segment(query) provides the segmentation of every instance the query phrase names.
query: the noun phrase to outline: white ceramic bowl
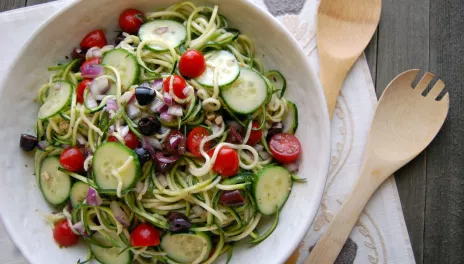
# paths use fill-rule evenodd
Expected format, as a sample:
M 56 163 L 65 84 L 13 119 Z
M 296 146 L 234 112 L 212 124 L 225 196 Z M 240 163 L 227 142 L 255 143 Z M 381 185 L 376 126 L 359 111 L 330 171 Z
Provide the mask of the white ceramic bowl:
M 117 25 L 118 17 L 122 10 L 131 7 L 146 11 L 152 11 L 179 2 L 179 0 L 134 0 L 130 1 L 116 0 L 100 0 L 96 1 L 78 1 L 49 20 L 33 35 L 13 64 L 1 90 L 0 105 L 0 125 L 2 149 L 0 160 L 1 183 L 0 188 L 0 210 L 5 225 L 11 237 L 26 258 L 32 263 L 75 263 L 79 259 L 84 259 L 86 252 L 83 246 L 64 249 L 58 248 L 53 239 L 51 230 L 39 213 L 48 213 L 54 210 L 44 200 L 33 176 L 33 156 L 23 152 L 19 147 L 19 138 L 21 133 L 28 129 L 33 129 L 37 114 L 38 106 L 34 101 L 38 88 L 49 75 L 47 67 L 64 59 L 87 32 L 99 28 L 105 28 L 110 40 L 114 37 L 110 33 L 118 29 Z M 300 162 L 300 176 L 307 178 L 307 183 L 295 183 L 291 195 L 281 213 L 281 218 L 277 228 L 270 237 L 257 246 L 240 245 L 234 251 L 232 263 L 283 263 L 297 246 L 310 226 L 318 209 L 324 188 L 329 164 L 329 154 L 330 132 L 328 112 L 322 90 L 299 45 L 287 31 L 269 14 L 248 1 L 231 1 L 209 0 L 195 3 L 220 4 L 219 12 L 226 16 L 232 25 L 251 37 L 255 41 L 258 54 L 262 55 L 266 69 L 279 69 L 288 80 L 287 97 L 296 102 L 299 110 L 299 126 L 297 135 L 302 144 L 303 152 Z

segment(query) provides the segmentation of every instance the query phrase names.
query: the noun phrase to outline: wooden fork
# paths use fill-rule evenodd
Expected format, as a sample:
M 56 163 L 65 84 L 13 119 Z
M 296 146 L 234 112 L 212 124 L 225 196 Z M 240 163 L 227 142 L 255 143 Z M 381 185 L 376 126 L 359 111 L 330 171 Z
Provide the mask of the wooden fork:
M 411 160 L 427 147 L 443 125 L 449 109 L 449 93 L 445 94 L 441 100 L 436 100 L 446 85 L 439 79 L 427 95 L 422 95 L 427 87 L 435 76 L 428 72 L 421 79 L 414 89 L 411 86 L 420 70 L 409 70 L 396 77 L 387 87 L 380 99 L 374 116 L 364 155 L 364 159 L 359 179 L 322 236 L 310 254 L 304 264 L 325 264 L 333 263 L 338 255 L 367 202 L 380 185 L 392 174 Z

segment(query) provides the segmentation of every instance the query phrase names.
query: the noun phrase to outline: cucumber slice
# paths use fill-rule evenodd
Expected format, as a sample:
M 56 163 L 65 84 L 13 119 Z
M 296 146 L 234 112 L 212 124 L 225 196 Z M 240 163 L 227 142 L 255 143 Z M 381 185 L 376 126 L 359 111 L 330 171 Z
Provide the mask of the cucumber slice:
M 125 91 L 132 85 L 136 83 L 140 72 L 140 68 L 137 61 L 136 57 L 134 55 L 123 49 L 114 49 L 106 53 L 105 53 L 102 59 L 102 64 L 115 67 L 118 71 L 120 75 L 121 79 L 121 84 Z
M 73 85 L 65 81 L 57 81 L 49 90 L 49 94 L 47 99 L 44 104 L 40 108 L 38 114 L 38 119 L 43 120 L 49 118 L 58 114 L 68 105 L 71 100 L 74 88 Z
M 77 182 L 72 186 L 70 194 L 70 200 L 73 207 L 75 207 L 83 202 L 86 198 L 88 192 L 89 186 L 88 184 L 80 181 L 78 182 Z
M 160 246 L 167 253 L 168 257 L 178 262 L 183 263 L 191 263 L 202 256 L 202 252 L 204 257 L 202 259 L 203 261 L 207 259 L 211 250 L 212 246 L 211 240 L 207 234 L 200 232 L 193 234 L 167 234 L 163 236 Z
M 286 80 L 282 74 L 278 71 L 274 70 L 272 70 L 265 73 L 265 77 L 269 79 L 278 91 L 279 89 L 280 91 L 279 99 L 280 98 L 282 98 L 286 90 Z
M 69 197 L 71 189 L 71 181 L 70 176 L 58 170 L 60 166 L 59 157 L 57 156 L 49 156 L 43 160 L 40 170 L 39 180 L 40 188 L 46 200 L 50 203 L 54 205 L 59 205 L 65 202 Z
M 257 177 L 254 183 L 254 197 L 259 211 L 264 215 L 271 215 L 275 213 L 277 208 L 282 208 L 288 198 L 291 191 L 292 185 L 291 175 L 288 170 L 283 167 L 274 165 L 264 167 L 257 176 Z
M 264 104 L 268 96 L 268 88 L 264 79 L 257 71 L 247 68 L 242 67 L 240 70 L 240 75 L 236 81 L 231 85 L 222 89 L 221 90 L 221 95 L 229 109 L 236 113 L 243 114 L 251 114 Z
M 118 236 L 114 233 L 108 234 L 111 238 L 116 244 L 121 247 L 111 247 L 113 244 L 107 237 L 103 236 L 100 232 L 96 232 L 92 237 L 96 242 L 106 247 L 100 247 L 95 244 L 90 243 L 88 244 L 91 250 L 95 257 L 100 263 L 105 264 L 128 264 L 132 263 L 132 255 L 130 250 L 125 250 L 127 251 L 122 252 L 126 246 Z
M 237 60 L 233 54 L 224 50 L 220 50 L 215 52 L 207 59 L 206 63 L 212 65 L 215 69 L 217 71 L 218 77 L 217 79 L 219 87 L 223 87 L 231 84 L 237 79 L 240 74 L 240 68 L 238 64 Z M 214 73 L 212 67 L 207 67 L 203 74 L 196 79 L 196 81 L 205 86 L 209 87 L 213 87 L 213 81 Z
M 298 126 L 298 110 L 296 106 L 293 102 L 289 101 L 287 101 L 287 110 L 284 114 L 282 118 L 283 131 L 284 133 L 295 134 L 296 131 Z
M 172 20 L 156 20 L 145 23 L 141 26 L 138 33 L 141 41 L 158 39 L 162 39 L 173 48 L 177 48 L 179 46 L 185 41 L 186 35 L 186 29 L 183 24 Z M 168 50 L 166 47 L 154 44 L 151 44 L 146 46 L 149 49 L 155 52 L 163 52 Z
M 140 175 L 140 165 L 136 154 L 133 150 L 118 142 L 108 142 L 99 146 L 95 151 L 92 164 L 96 184 L 100 189 L 116 191 L 119 183 L 117 177 L 113 176 L 113 171 L 117 170 L 127 162 L 124 169 L 118 173 L 122 181 L 122 191 L 132 188 L 136 183 Z

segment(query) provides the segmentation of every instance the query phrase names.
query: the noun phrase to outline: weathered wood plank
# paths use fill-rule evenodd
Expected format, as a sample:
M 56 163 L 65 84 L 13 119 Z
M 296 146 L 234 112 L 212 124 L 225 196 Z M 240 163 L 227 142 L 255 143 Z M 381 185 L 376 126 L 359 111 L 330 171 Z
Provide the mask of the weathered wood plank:
M 26 0 L 26 5 L 29 6 L 45 3 L 50 2 L 56 1 L 54 0 Z
M 411 68 L 420 68 L 424 70 L 428 68 L 429 63 L 428 56 L 429 48 L 428 44 L 429 38 L 429 33 L 428 29 L 429 21 L 428 16 L 429 0 L 383 0 L 382 15 L 379 28 L 378 41 L 376 92 L 379 97 L 388 83 L 396 76 L 400 73 Z M 425 154 L 421 154 L 416 159 L 401 170 L 396 173 L 396 178 L 405 218 L 417 263 L 423 263 L 424 222 L 425 206 L 426 177 L 426 158 Z
M 427 153 L 427 184 L 424 256 L 424 263 L 462 263 L 464 258 L 464 150 L 464 117 L 463 113 L 464 101 L 464 91 L 463 87 L 464 79 L 464 62 L 461 57 L 464 52 L 464 37 L 462 33 L 464 29 L 464 2 L 460 0 L 430 0 L 430 70 L 438 74 L 439 78 L 445 82 L 447 91 L 450 93 L 451 103 L 448 119 L 438 136 L 431 145 Z
M 24 7 L 26 3 L 26 0 L 0 0 L 0 12 L 5 11 L 16 9 L 22 7 Z
M 376 78 L 377 62 L 378 42 L 378 30 L 377 30 L 374 35 L 365 51 L 366 58 L 369 66 L 374 85 L 376 84 Z

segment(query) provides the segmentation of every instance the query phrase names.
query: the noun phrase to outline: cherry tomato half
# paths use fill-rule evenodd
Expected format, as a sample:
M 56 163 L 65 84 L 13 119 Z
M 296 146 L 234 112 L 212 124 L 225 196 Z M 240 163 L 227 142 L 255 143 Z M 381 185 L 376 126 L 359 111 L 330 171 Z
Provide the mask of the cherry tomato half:
M 97 47 L 101 48 L 106 45 L 107 45 L 107 40 L 105 35 L 103 31 L 101 30 L 96 30 L 89 32 L 82 40 L 79 46 L 83 49 L 89 49 L 93 47 Z
M 92 58 L 86 61 L 81 65 L 80 70 L 81 72 L 82 70 L 83 69 L 85 65 L 97 65 L 101 63 L 101 59 L 103 58 L 99 57 L 94 57 L 96 58 Z
M 204 72 L 206 68 L 206 64 L 204 56 L 199 51 L 195 50 L 189 50 L 184 53 L 181 57 L 179 63 L 179 70 L 182 75 L 187 77 L 194 78 L 198 77 Z
M 84 94 L 85 90 L 91 82 L 93 80 L 89 79 L 83 79 L 78 85 L 76 89 L 77 101 L 82 104 L 84 103 Z
M 134 247 L 139 247 L 156 246 L 160 244 L 160 237 L 158 232 L 155 228 L 150 225 L 145 223 L 141 223 L 132 231 L 131 236 L 131 245 Z
M 124 142 L 126 146 L 132 149 L 134 149 L 138 147 L 139 145 L 139 141 L 137 137 L 133 132 L 129 131 L 127 135 L 124 138 Z M 119 142 L 119 140 L 114 136 L 108 136 L 107 141 L 108 142 Z
M 69 171 L 75 172 L 79 172 L 83 170 L 84 168 L 84 163 L 85 159 L 84 156 L 79 149 L 80 148 L 74 147 L 69 147 L 62 152 L 60 156 L 59 161 L 62 167 Z
M 188 135 L 187 140 L 187 146 L 189 150 L 194 156 L 201 157 L 200 146 L 202 139 L 210 135 L 210 133 L 206 128 L 198 126 L 191 130 Z M 204 144 L 204 149 L 206 150 L 210 149 L 210 143 L 209 141 Z
M 137 33 L 139 29 L 144 22 L 143 18 L 143 14 L 141 11 L 134 9 L 128 9 L 124 11 L 120 14 L 119 21 L 119 25 L 121 29 L 125 32 L 132 34 L 133 34 Z
M 188 85 L 187 84 L 183 78 L 181 76 L 177 75 L 172 75 L 174 78 L 173 84 L 174 94 L 178 97 L 182 99 L 184 99 L 188 96 L 183 93 L 184 88 Z M 169 76 L 169 77 L 165 79 L 163 83 L 163 87 L 164 91 L 169 93 L 170 91 L 170 84 L 171 76 Z
M 73 233 L 71 229 L 67 220 L 68 219 L 64 219 L 56 223 L 53 232 L 53 236 L 56 242 L 61 246 L 71 246 L 77 243 L 78 241 L 79 236 Z
M 252 130 L 255 129 L 256 129 L 260 127 L 260 124 L 254 121 L 252 123 L 252 127 L 253 129 L 251 130 L 249 138 L 247 142 L 248 145 L 252 146 L 257 144 L 260 140 L 262 136 L 262 130 Z
M 226 178 L 234 175 L 238 173 L 239 167 L 239 159 L 238 155 L 234 149 L 227 147 L 221 147 L 216 158 L 215 162 L 213 166 L 213 171 L 219 174 L 224 178 Z M 214 153 L 215 149 L 213 148 L 207 152 L 211 158 Z
M 301 152 L 301 145 L 298 139 L 293 135 L 285 133 L 280 133 L 273 136 L 269 142 L 270 151 L 273 155 L 275 159 L 281 163 L 286 164 L 294 162 L 297 159 Z

